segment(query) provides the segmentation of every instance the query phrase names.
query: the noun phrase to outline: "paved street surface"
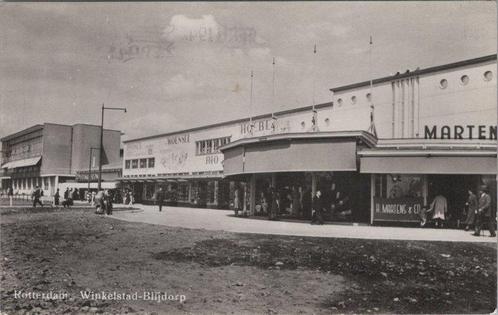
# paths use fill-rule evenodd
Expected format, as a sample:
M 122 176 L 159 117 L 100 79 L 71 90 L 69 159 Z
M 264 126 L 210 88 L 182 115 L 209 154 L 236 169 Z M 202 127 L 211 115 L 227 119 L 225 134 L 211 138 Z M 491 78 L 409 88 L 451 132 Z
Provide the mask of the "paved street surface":
M 123 220 L 178 227 L 212 230 L 221 230 L 235 232 L 266 234 L 322 237 L 345 238 L 385 239 L 402 240 L 450 241 L 463 242 L 496 242 L 496 238 L 491 238 L 488 231 L 481 232 L 481 237 L 472 236 L 470 232 L 466 232 L 462 230 L 448 229 L 416 228 L 398 227 L 360 226 L 334 224 L 318 225 L 311 225 L 306 222 L 292 222 L 272 221 L 259 219 L 234 217 L 234 211 L 177 207 L 163 207 L 163 212 L 158 212 L 158 207 L 137 204 L 133 206 L 140 210 L 120 211 L 115 211 L 113 217 Z

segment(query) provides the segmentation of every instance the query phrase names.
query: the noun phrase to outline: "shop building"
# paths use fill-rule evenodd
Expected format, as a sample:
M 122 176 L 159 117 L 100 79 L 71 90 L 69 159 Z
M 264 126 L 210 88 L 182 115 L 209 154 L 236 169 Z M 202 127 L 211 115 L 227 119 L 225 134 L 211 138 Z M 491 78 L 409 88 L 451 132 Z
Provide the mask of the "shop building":
M 310 215 L 311 194 L 320 189 L 328 206 L 327 220 L 367 223 L 387 221 L 418 221 L 418 211 L 430 203 L 436 194 L 443 194 L 447 198 L 452 218 L 456 218 L 463 209 L 468 189 L 476 190 L 480 184 L 488 184 L 496 208 L 496 54 L 423 69 L 408 70 L 388 76 L 358 83 L 332 88 L 333 98 L 331 102 L 165 134 L 125 141 L 123 176 L 122 180 L 142 201 L 151 201 L 155 191 L 164 184 L 175 202 L 191 205 L 226 208 L 240 201 L 242 209 L 253 215 L 268 215 L 268 190 L 272 187 L 277 195 L 281 216 L 304 218 Z
M 69 184 L 73 188 L 69 183 L 75 183 L 78 171 L 87 170 L 92 163 L 98 167 L 99 160 L 100 126 L 83 124 L 67 125 L 44 123 L 26 129 L 2 138 L 2 162 L 1 166 L 2 190 L 6 190 L 11 186 L 15 194 L 30 194 L 36 186 L 42 188 L 45 196 L 52 196 L 63 183 Z M 103 165 L 120 165 L 120 131 L 104 129 L 103 142 Z

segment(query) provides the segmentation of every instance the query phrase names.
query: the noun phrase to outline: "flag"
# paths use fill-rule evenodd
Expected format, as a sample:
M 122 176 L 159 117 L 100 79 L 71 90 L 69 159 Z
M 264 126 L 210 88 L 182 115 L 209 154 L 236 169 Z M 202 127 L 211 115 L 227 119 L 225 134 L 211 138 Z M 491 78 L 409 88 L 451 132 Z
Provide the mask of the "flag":
M 316 55 L 317 50 L 316 47 L 316 43 L 314 46 L 314 52 Z

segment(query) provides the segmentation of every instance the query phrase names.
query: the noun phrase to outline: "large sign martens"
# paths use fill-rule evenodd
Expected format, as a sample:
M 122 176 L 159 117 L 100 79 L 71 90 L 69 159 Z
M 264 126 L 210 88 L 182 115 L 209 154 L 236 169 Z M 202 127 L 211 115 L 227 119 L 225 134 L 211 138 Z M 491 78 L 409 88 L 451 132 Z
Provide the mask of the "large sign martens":
M 425 125 L 424 135 L 425 139 L 468 139 L 491 140 L 497 140 L 497 126 L 477 125 L 456 125 L 452 127 L 446 125 L 440 126 L 442 127 L 434 126 L 430 127 Z
M 423 204 L 423 198 L 416 197 L 414 198 L 386 198 L 374 197 L 374 212 L 373 221 L 388 221 L 411 222 L 420 222 L 420 214 Z

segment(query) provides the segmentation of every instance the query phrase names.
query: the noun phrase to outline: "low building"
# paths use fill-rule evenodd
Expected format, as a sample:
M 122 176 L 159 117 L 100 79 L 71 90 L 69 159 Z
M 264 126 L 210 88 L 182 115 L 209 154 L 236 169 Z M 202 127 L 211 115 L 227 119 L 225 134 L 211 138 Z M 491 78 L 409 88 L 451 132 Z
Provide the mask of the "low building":
M 100 126 L 83 124 L 67 125 L 44 123 L 26 129 L 7 136 L 1 139 L 2 145 L 2 190 L 12 187 L 15 194 L 30 194 L 36 186 L 41 187 L 45 196 L 52 196 L 61 184 L 75 182 L 78 172 L 84 170 L 88 171 L 89 165 L 97 166 L 95 170 L 97 172 L 99 162 Z M 121 165 L 120 150 L 120 131 L 105 129 L 103 139 L 103 165 Z M 105 181 L 120 176 L 120 170 L 114 169 L 114 176 L 110 178 L 103 177 Z
M 422 207 L 428 207 L 436 194 L 443 194 L 448 200 L 450 217 L 455 220 L 461 216 L 469 188 L 475 192 L 480 185 L 485 184 L 490 188 L 496 210 L 496 155 L 496 54 L 428 68 L 402 72 L 373 80 L 332 88 L 333 102 L 305 107 L 126 141 L 124 151 L 123 184 L 131 189 L 138 200 L 151 201 L 155 191 L 164 185 L 173 200 L 189 205 L 226 208 L 238 205 L 252 215 L 267 215 L 272 202 L 277 199 L 280 215 L 308 219 L 311 214 L 311 197 L 317 189 L 323 192 L 328 220 L 370 223 L 386 221 L 407 222 L 419 221 L 418 214 Z

